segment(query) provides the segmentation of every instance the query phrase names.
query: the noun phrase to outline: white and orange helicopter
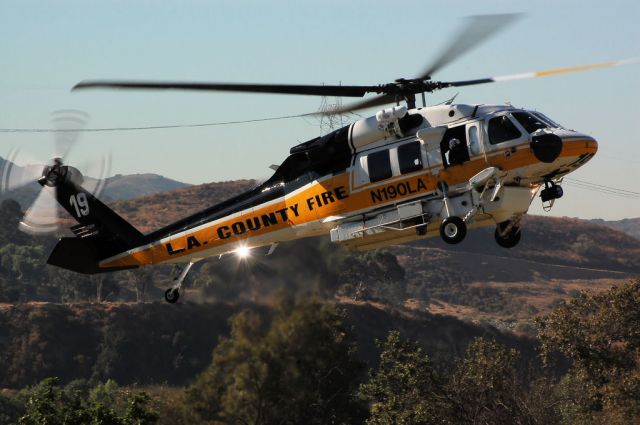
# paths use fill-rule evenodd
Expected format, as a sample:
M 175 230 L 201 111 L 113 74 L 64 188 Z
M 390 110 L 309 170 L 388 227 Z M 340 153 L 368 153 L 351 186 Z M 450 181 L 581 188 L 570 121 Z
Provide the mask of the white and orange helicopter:
M 88 274 L 128 269 L 155 264 L 178 263 L 186 265 L 176 273 L 173 286 L 166 291 L 165 300 L 176 303 L 182 283 L 192 266 L 202 259 L 269 245 L 269 255 L 280 242 L 330 233 L 331 240 L 362 251 L 439 235 L 448 244 L 461 242 L 469 229 L 495 225 L 495 240 L 501 247 L 512 248 L 521 240 L 521 220 L 537 193 L 547 207 L 563 195 L 561 179 L 586 163 L 596 154 L 598 145 L 593 137 L 563 127 L 541 113 L 509 105 L 455 104 L 451 101 L 435 106 L 424 106 L 424 94 L 447 88 L 516 80 L 636 63 L 637 59 L 472 80 L 443 82 L 431 80 L 431 75 L 503 27 L 513 16 L 497 15 L 472 18 L 468 25 L 419 77 L 375 86 L 344 86 L 112 81 L 84 81 L 75 86 L 75 90 L 93 88 L 198 90 L 350 97 L 375 93 L 379 95 L 334 112 L 345 112 L 395 103 L 371 116 L 291 148 L 289 155 L 269 179 L 247 192 L 145 235 L 98 200 L 92 191 L 84 187 L 81 172 L 56 158 L 40 172 L 38 182 L 53 194 L 58 203 L 79 223 L 71 228 L 76 237 L 62 237 L 47 260 L 49 264 Z M 38 225 L 28 210 L 21 225 L 33 231 Z M 422 94 L 423 107 L 416 107 L 416 94 Z

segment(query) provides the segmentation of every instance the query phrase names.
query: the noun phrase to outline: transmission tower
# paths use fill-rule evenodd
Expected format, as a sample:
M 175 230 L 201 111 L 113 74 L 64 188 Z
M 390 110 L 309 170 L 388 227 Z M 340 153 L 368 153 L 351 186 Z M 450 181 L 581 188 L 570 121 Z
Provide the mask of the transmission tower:
M 329 103 L 329 100 L 327 96 L 323 96 L 318 111 L 320 131 L 322 136 L 334 130 L 345 126 L 347 122 L 345 115 L 339 112 L 342 108 L 342 99 L 339 97 L 335 97 L 333 103 Z

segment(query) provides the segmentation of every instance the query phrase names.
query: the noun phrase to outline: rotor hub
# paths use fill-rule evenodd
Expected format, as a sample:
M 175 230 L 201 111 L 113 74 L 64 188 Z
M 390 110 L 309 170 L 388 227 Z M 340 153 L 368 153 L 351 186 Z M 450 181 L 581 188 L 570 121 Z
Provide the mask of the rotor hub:
M 43 170 L 42 175 L 37 181 L 41 186 L 56 187 L 60 182 L 64 181 L 67 173 L 67 169 L 62 165 L 62 161 L 58 158 L 54 158 L 54 164 L 49 166 L 45 166 Z

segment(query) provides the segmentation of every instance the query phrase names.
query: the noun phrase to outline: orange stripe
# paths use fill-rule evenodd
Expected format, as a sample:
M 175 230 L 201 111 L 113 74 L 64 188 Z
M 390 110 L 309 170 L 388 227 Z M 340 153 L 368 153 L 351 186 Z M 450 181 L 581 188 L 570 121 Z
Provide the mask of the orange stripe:
M 539 71 L 534 73 L 536 77 L 540 77 L 547 76 L 564 73 L 573 72 L 583 71 L 598 68 L 602 68 L 611 66 L 615 64 L 614 62 L 605 62 L 603 63 L 599 63 L 588 65 L 572 67 L 556 69 L 543 71 Z
M 377 208 L 409 199 L 422 197 L 434 191 L 438 180 L 444 180 L 450 186 L 464 183 L 488 166 L 483 157 L 468 162 L 463 166 L 456 166 L 441 170 L 437 179 L 427 169 L 418 175 L 405 178 L 396 177 L 383 182 L 365 186 L 357 191 L 349 193 L 349 171 L 322 182 L 317 182 L 302 192 L 267 206 L 258 206 L 233 219 L 227 219 L 218 223 L 171 240 L 172 248 L 178 250 L 187 247 L 187 238 L 193 235 L 202 245 L 180 254 L 170 255 L 164 245 L 155 245 L 147 249 L 104 264 L 103 268 L 160 263 L 213 248 L 228 245 L 235 246 L 239 241 L 293 227 L 314 222 L 331 216 L 347 214 L 371 208 Z M 261 216 L 288 207 L 287 222 L 279 220 L 277 224 L 223 239 L 218 238 L 217 229 L 223 226 L 230 226 L 234 223 Z M 517 151 L 509 157 L 499 155 L 488 157 L 489 165 L 498 167 L 505 172 L 539 163 L 526 143 L 517 146 Z M 597 151 L 597 142 L 588 140 L 577 140 L 569 142 L 565 142 L 560 157 L 576 156 Z M 333 193 L 334 201 L 318 207 L 318 196 L 321 204 L 325 192 Z M 335 199 L 335 190 L 342 186 L 349 196 L 342 200 Z M 379 202 L 374 203 L 372 192 L 382 194 L 385 190 L 388 195 Z M 420 192 L 400 194 L 397 189 L 403 187 L 413 190 L 422 187 Z M 291 207 L 297 208 L 298 215 L 293 214 Z M 502 152 L 508 149 L 502 149 L 491 153 Z M 393 187 L 394 195 L 390 194 Z

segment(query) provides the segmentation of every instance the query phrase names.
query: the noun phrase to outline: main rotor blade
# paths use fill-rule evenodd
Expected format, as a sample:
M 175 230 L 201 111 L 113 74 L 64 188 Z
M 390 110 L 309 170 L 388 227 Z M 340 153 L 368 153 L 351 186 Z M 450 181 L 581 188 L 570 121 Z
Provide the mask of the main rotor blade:
M 371 107 L 393 103 L 397 100 L 394 95 L 384 94 L 376 97 L 352 104 L 343 106 L 344 107 L 334 110 L 330 111 L 330 113 L 335 114 L 342 114 Z
M 353 86 L 331 85 L 300 85 L 278 84 L 222 83 L 194 82 L 164 82 L 96 80 L 94 81 L 83 81 L 74 86 L 72 90 L 92 88 L 133 89 L 154 90 L 163 90 L 167 89 L 178 90 L 211 91 L 287 94 L 301 95 L 352 97 L 361 97 L 370 92 L 378 91 L 378 86 Z
M 433 62 L 424 71 L 419 78 L 425 79 L 465 53 L 485 41 L 491 36 L 502 30 L 522 16 L 522 14 L 496 14 L 492 15 L 479 15 L 469 17 L 467 23 L 463 28 L 441 52 Z
M 450 87 L 457 87 L 474 85 L 497 82 L 535 78 L 567 73 L 584 71 L 601 68 L 615 67 L 620 66 L 640 63 L 640 58 L 633 58 L 623 60 L 590 64 L 581 66 L 569 67 L 522 73 L 492 77 L 480 79 L 446 82 L 441 83 L 443 88 Z

